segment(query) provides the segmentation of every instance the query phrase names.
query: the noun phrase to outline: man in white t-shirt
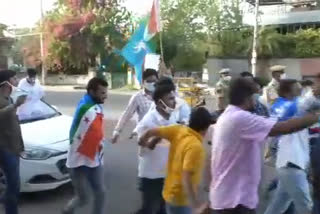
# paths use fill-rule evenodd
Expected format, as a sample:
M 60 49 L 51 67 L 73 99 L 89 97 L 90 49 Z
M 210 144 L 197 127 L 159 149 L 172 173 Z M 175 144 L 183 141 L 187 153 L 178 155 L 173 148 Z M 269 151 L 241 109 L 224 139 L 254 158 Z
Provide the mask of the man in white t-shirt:
M 27 71 L 28 76 L 20 81 L 18 87 L 19 89 L 28 94 L 27 98 L 26 103 L 19 108 L 17 112 L 18 115 L 20 120 L 23 119 L 28 119 L 28 118 L 32 117 L 32 112 L 36 112 L 37 108 L 39 105 L 40 100 L 44 97 L 44 90 L 41 85 L 38 79 L 36 78 L 37 76 L 36 70 L 34 69 L 28 68 Z M 38 109 L 39 112 L 42 109 Z
M 157 139 L 156 137 L 155 141 L 162 141 L 152 150 L 145 148 L 140 148 L 139 155 L 139 165 L 138 169 L 139 189 L 141 191 L 142 201 L 142 206 L 135 214 L 165 214 L 165 204 L 162 196 L 162 192 L 166 170 L 169 148 L 169 142 L 162 139 Z M 161 79 L 156 87 L 153 97 L 155 105 L 155 108 L 151 109 L 137 125 L 136 130 L 139 138 L 147 131 L 156 127 L 172 125 L 177 123 L 179 116 L 175 111 L 176 105 L 175 87 L 174 84 L 161 84 Z

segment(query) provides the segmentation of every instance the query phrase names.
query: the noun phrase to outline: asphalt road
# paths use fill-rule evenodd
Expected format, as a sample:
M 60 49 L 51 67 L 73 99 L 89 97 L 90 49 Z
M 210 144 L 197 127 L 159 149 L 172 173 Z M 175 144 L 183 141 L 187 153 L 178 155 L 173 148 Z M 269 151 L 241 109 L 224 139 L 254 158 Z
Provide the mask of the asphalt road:
M 134 125 L 131 120 L 121 136 L 120 142 L 116 145 L 107 145 L 105 153 L 105 182 L 107 189 L 105 214 L 132 214 L 138 208 L 140 203 L 139 194 L 136 189 L 137 161 L 137 148 L 135 140 L 128 140 Z M 72 189 L 71 185 L 66 185 L 56 190 L 36 193 L 22 194 L 20 206 L 20 213 L 25 214 L 60 214 L 63 207 L 72 196 Z M 56 106 L 62 112 L 69 115 L 73 114 L 75 106 L 83 94 L 83 91 L 63 91 L 55 90 L 47 92 L 46 99 L 49 103 Z M 107 122 L 106 127 L 106 133 L 110 138 L 116 120 L 124 109 L 131 95 L 119 94 L 111 92 L 105 105 Z M 77 214 L 90 214 L 90 207 L 87 206 L 77 212 Z M 265 180 L 270 180 L 268 175 Z M 0 208 L 0 213 L 4 212 Z
M 136 189 L 137 161 L 137 147 L 134 140 L 128 140 L 133 128 L 134 123 L 130 120 L 127 127 L 123 132 L 120 142 L 116 145 L 107 145 L 105 153 L 105 183 L 107 188 L 106 205 L 105 213 L 116 214 L 126 214 L 133 213 L 139 204 L 139 195 Z M 66 185 L 56 190 L 45 192 L 22 194 L 20 208 L 21 214 L 55 214 L 60 213 L 63 207 L 72 196 L 72 185 Z M 73 115 L 75 107 L 82 96 L 84 92 L 79 90 L 75 91 L 61 91 L 47 91 L 46 99 L 50 104 L 54 105 L 62 112 L 69 115 Z M 124 109 L 131 95 L 119 94 L 114 94 L 111 92 L 105 106 L 105 112 L 107 121 L 106 128 L 107 137 L 110 137 L 116 120 Z M 76 213 L 78 214 L 90 214 L 90 207 L 85 207 Z

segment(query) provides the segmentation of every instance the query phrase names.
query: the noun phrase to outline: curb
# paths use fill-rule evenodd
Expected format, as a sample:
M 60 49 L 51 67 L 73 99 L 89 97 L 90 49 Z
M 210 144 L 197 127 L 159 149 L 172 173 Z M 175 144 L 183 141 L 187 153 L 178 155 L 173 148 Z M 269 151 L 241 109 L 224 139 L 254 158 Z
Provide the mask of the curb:
M 85 92 L 86 88 L 85 86 L 46 86 L 44 87 L 46 91 L 57 92 Z M 116 89 L 109 89 L 109 94 L 129 95 L 132 95 L 138 92 L 138 90 L 134 90 Z

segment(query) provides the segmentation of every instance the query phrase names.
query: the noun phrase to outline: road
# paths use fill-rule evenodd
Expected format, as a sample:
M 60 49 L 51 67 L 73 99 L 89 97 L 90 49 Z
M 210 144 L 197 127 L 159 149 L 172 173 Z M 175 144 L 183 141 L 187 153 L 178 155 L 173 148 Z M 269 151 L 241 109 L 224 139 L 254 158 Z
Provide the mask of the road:
M 134 124 L 131 120 L 121 136 L 119 144 L 115 145 L 107 145 L 105 153 L 105 182 L 107 189 L 105 214 L 131 214 L 136 210 L 140 203 L 139 194 L 136 189 L 137 161 L 137 147 L 135 141 L 128 139 Z M 71 185 L 66 185 L 56 190 L 37 193 L 22 194 L 20 206 L 20 213 L 25 214 L 54 214 L 61 213 L 61 209 L 72 196 L 72 189 Z M 65 90 L 51 90 L 47 92 L 46 99 L 50 104 L 54 105 L 62 112 L 72 116 L 75 106 L 85 91 Z M 116 120 L 124 109 L 131 95 L 111 92 L 105 105 L 107 122 L 106 127 L 106 133 L 110 138 Z M 77 214 L 90 214 L 89 205 L 78 211 Z
M 119 214 L 129 214 L 133 212 L 139 204 L 139 195 L 136 189 L 137 161 L 137 148 L 135 141 L 127 139 L 133 127 L 133 122 L 130 121 L 122 136 L 121 141 L 116 145 L 107 145 L 105 153 L 105 180 L 107 189 L 106 206 L 106 213 Z M 71 185 L 66 185 L 56 190 L 52 191 L 28 194 L 23 194 L 21 202 L 20 210 L 22 214 L 41 214 L 39 213 L 54 214 L 61 213 L 61 210 L 66 203 L 72 196 L 72 189 Z M 52 91 L 47 91 L 46 99 L 50 104 L 54 105 L 62 112 L 69 115 L 73 114 L 75 106 L 83 94 L 83 91 L 63 91 L 56 90 Z M 114 94 L 111 92 L 105 105 L 107 122 L 106 127 L 107 136 L 111 136 L 111 135 L 116 120 L 124 109 L 131 95 L 119 94 Z M 86 214 L 90 213 L 88 207 L 85 207 L 76 213 L 80 214 Z

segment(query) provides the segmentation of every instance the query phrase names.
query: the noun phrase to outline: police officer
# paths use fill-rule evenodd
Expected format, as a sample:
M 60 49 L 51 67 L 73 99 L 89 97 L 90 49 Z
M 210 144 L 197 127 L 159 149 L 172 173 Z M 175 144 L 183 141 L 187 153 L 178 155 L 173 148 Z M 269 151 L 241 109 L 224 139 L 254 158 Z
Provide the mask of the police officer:
M 223 112 L 229 103 L 229 98 L 228 96 L 231 78 L 230 74 L 230 70 L 229 68 L 225 68 L 219 71 L 220 77 L 220 79 L 216 85 L 215 89 L 215 93 L 217 108 L 217 112 Z
M 269 68 L 272 73 L 272 80 L 264 90 L 264 95 L 266 103 L 269 106 L 273 104 L 275 100 L 279 97 L 278 95 L 279 83 L 282 78 L 284 78 L 285 72 L 285 68 L 287 67 L 280 65 L 276 65 Z

